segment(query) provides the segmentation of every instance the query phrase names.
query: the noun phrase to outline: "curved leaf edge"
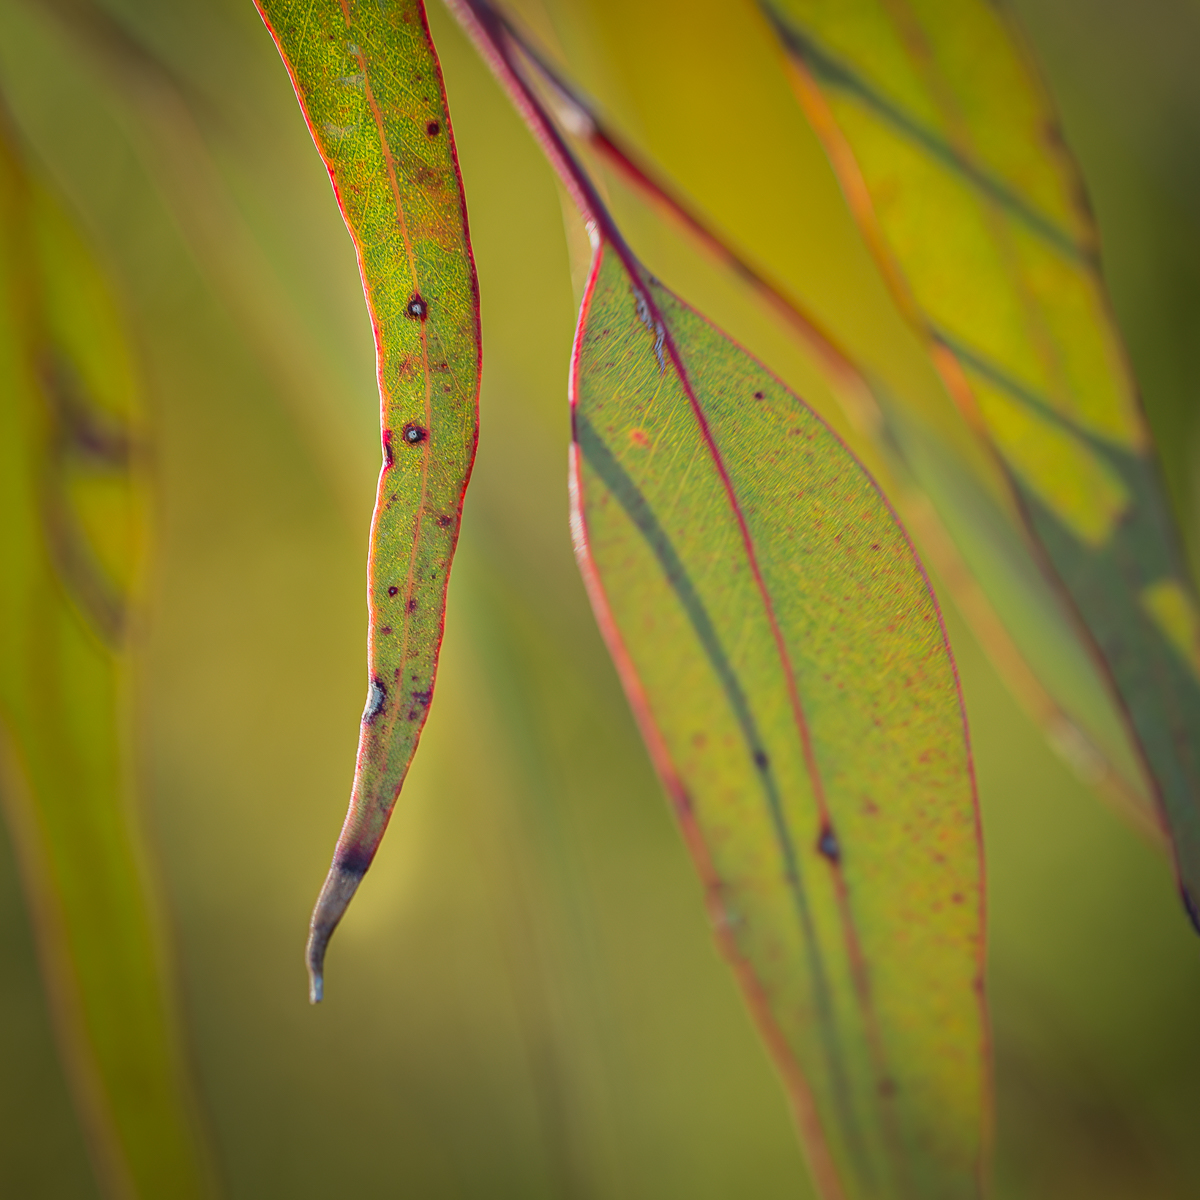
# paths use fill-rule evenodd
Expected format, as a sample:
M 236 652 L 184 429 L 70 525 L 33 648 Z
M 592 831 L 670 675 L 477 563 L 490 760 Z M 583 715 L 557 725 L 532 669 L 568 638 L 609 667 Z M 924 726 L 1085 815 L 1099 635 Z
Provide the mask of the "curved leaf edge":
M 478 408 L 482 361 L 481 317 L 477 270 L 471 244 L 464 186 L 443 74 L 423 0 L 414 0 L 443 104 L 446 137 L 457 190 L 468 272 L 471 282 L 475 351 L 474 424 L 463 477 L 455 503 L 453 523 L 439 598 L 439 611 L 427 698 L 413 723 L 413 743 L 398 784 L 379 812 L 368 813 L 372 800 L 363 803 L 355 788 L 339 835 L 332 862 L 311 915 L 305 952 L 310 1003 L 318 1004 L 324 997 L 324 966 L 328 944 L 375 856 L 419 744 L 432 702 L 445 626 L 445 610 L 451 568 L 461 529 L 462 513 L 477 450 L 479 429 Z M 372 515 L 372 561 L 374 536 L 386 506 L 384 482 L 390 464 L 391 450 L 384 427 L 386 395 L 382 369 L 385 353 L 382 332 L 374 314 L 362 240 L 355 228 L 331 164 L 327 161 L 297 71 L 266 8 L 266 0 L 255 0 L 255 5 L 283 61 L 313 143 L 326 166 L 341 215 L 354 248 L 372 323 L 381 406 L 381 448 L 384 455 Z M 364 723 L 356 756 L 356 782 L 360 777 L 367 749 Z M 372 679 L 368 698 L 368 711 L 377 685 Z M 349 6 L 342 0 L 342 12 L 349 21 Z
M 568 464 L 570 523 L 574 552 L 592 610 L 655 769 L 661 780 L 700 879 L 714 939 L 734 972 L 754 1022 L 780 1075 L 799 1131 L 808 1166 L 823 1200 L 846 1200 L 841 1179 L 821 1124 L 814 1096 L 775 1017 L 755 968 L 738 948 L 721 899 L 722 883 L 695 818 L 688 793 L 652 712 L 648 697 L 610 606 L 591 551 L 584 503 L 583 454 L 577 421 L 579 367 L 587 315 L 598 275 L 604 239 L 593 227 L 593 260 L 583 295 L 572 350 L 567 388 L 573 429 Z M 873 489 L 905 542 L 937 619 L 941 643 L 953 676 L 970 786 L 979 877 L 976 897 L 979 911 L 975 988 L 979 1003 L 983 1040 L 979 1049 L 983 1078 L 983 1117 L 976 1177 L 979 1195 L 985 1194 L 994 1138 L 994 1071 L 986 986 L 986 861 L 976 773 L 961 679 L 934 587 L 904 523 L 876 479 L 834 429 L 770 370 L 757 364 L 825 429 Z M 688 382 L 689 375 L 651 294 L 639 284 L 643 270 L 623 242 L 611 243 L 662 335 L 726 485 L 732 488 Z M 714 329 L 710 321 L 676 295 L 675 301 Z M 722 330 L 721 336 L 754 362 L 752 354 Z M 743 536 L 749 542 L 750 536 L 743 523 Z

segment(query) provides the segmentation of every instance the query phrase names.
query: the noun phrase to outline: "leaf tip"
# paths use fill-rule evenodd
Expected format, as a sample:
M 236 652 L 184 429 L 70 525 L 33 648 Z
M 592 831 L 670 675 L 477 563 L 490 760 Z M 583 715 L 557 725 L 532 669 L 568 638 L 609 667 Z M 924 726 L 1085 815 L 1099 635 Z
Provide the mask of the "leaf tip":
M 327 876 L 313 911 L 306 951 L 306 959 L 310 983 L 309 990 L 310 1003 L 315 1005 L 323 1000 L 324 984 L 324 961 L 329 941 L 357 889 L 366 870 L 366 866 L 341 864 L 335 859 Z

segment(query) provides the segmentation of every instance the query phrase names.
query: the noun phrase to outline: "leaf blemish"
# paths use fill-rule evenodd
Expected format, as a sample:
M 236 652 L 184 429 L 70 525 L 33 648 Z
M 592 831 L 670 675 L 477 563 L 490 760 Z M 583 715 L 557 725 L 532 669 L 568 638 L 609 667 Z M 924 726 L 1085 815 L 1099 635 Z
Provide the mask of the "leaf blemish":
M 418 606 L 417 598 L 415 597 L 410 597 L 407 603 L 407 611 L 410 613 L 414 612 Z
M 388 594 L 391 598 L 397 595 L 399 590 L 397 586 L 393 585 L 388 587 Z
M 647 330 L 655 335 L 654 352 L 659 366 L 660 374 L 665 368 L 663 349 L 665 338 L 665 330 L 660 322 L 652 322 L 648 305 L 645 296 L 639 293 L 637 299 L 636 309 L 638 317 Z
M 406 313 L 410 318 L 424 321 L 427 317 L 428 307 L 423 298 L 418 294 L 414 294 L 406 306 Z
M 430 121 L 426 127 L 426 132 L 428 136 L 433 137 L 437 136 L 440 132 L 440 124 L 436 121 Z
M 1186 886 L 1180 888 L 1182 901 L 1187 915 L 1196 931 L 1200 934 L 1200 912 L 1193 897 Z
M 405 425 L 403 432 L 403 437 L 406 443 L 410 445 L 417 445 L 425 441 L 428 436 L 428 431 L 424 428 L 414 423 L 409 423 Z
M 370 682 L 367 703 L 363 713 L 362 724 L 371 724 L 383 710 L 386 704 L 387 692 L 386 686 L 377 678 L 373 677 Z
M 384 431 L 382 440 L 386 466 L 390 468 L 394 465 L 394 452 L 392 444 L 393 432 L 389 429 Z
M 439 527 L 446 528 L 450 526 L 453 522 L 453 517 L 445 514 L 438 517 L 436 522 Z
M 769 759 L 765 752 L 761 750 L 756 750 L 754 756 L 754 760 L 757 767 L 761 770 L 766 771 L 769 765 Z
M 841 854 L 839 842 L 830 826 L 825 826 L 821 832 L 817 844 L 817 849 L 827 860 L 836 865 L 840 862 Z

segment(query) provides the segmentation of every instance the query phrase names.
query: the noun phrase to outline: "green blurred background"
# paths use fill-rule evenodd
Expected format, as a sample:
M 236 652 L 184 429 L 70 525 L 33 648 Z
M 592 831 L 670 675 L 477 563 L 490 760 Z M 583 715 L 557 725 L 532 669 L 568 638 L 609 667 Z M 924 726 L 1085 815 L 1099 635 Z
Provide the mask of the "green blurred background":
M 72 6 L 0 0 L 0 84 L 33 153 L 74 207 L 115 279 L 143 358 L 155 432 L 158 509 L 148 620 L 138 651 L 141 798 L 173 942 L 190 1049 L 220 1174 L 229 1197 L 773 1199 L 811 1195 L 781 1088 L 710 938 L 696 881 L 590 617 L 567 531 L 565 378 L 573 324 L 572 264 L 555 180 L 500 92 L 437 2 L 429 12 L 446 74 L 482 287 L 485 346 L 480 450 L 452 586 L 437 700 L 389 836 L 330 952 L 327 1002 L 308 1007 L 302 952 L 307 919 L 344 812 L 364 691 L 366 533 L 379 453 L 371 339 L 351 246 L 275 50 L 249 0 L 114 0 L 107 11 L 174 73 L 174 85 Z M 1127 1200 L 1200 1196 L 1200 946 L 1185 925 L 1165 863 L 1075 780 L 1016 707 L 951 611 L 976 750 L 986 827 L 997 1096 L 997 1198 Z M 1196 396 L 1200 395 L 1200 5 L 1194 0 L 1024 0 L 1018 5 L 1058 101 L 1097 209 L 1111 289 L 1191 545 L 1197 544 Z M 717 80 L 688 81 L 687 45 L 708 18 L 744 19 L 736 0 L 581 0 L 529 16 L 560 43 L 610 112 L 689 184 L 754 188 L 753 172 L 723 169 L 721 109 L 742 120 Z M 0 846 L 0 1192 L 30 1199 L 97 1196 L 58 1063 L 8 842 Z M 797 288 L 847 341 L 892 377 L 920 381 L 929 371 L 887 302 L 818 149 L 797 116 L 797 187 L 786 199 L 798 233 L 785 266 Z M 648 264 L 806 393 L 817 386 L 779 328 L 655 220 L 613 197 Z M 697 137 L 670 135 L 694 109 Z

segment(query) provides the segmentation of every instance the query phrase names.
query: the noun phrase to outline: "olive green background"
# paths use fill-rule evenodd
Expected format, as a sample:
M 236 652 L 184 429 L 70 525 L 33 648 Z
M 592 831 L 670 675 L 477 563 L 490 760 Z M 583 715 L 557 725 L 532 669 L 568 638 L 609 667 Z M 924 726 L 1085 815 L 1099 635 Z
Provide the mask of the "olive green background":
M 302 952 L 308 915 L 343 816 L 365 688 L 365 547 L 378 451 L 372 345 L 351 246 L 275 51 L 249 0 L 125 0 L 110 11 L 174 70 L 261 257 L 222 267 L 182 232 L 142 126 L 92 52 L 32 0 L 0 0 L 0 82 L 32 149 L 82 217 L 122 294 L 142 355 L 156 435 L 157 555 L 139 659 L 142 807 L 155 850 L 193 1060 L 220 1175 L 231 1198 L 769 1199 L 810 1195 L 781 1089 L 709 937 L 696 882 L 587 609 L 567 534 L 565 384 L 575 305 L 560 202 L 549 168 L 443 9 L 431 7 L 460 151 L 482 291 L 485 343 L 481 441 L 450 598 L 442 671 L 426 734 L 385 844 L 329 954 L 326 1003 L 308 1007 Z M 1049 752 L 950 612 L 976 748 L 987 836 L 997 1103 L 997 1200 L 1149 1200 L 1200 1195 L 1200 945 L 1185 924 L 1165 863 L 1093 798 Z M 1200 9 L 1193 0 L 1023 0 L 1020 8 L 1051 81 L 1098 210 L 1112 292 L 1189 537 L 1195 536 L 1200 338 Z M 10 849 L 0 849 L 0 1193 L 33 1200 L 97 1195 L 57 1062 Z M 255 272 L 272 272 L 291 312 L 268 340 L 244 311 Z M 653 224 L 637 247 L 656 268 Z M 706 303 L 662 265 L 663 281 Z M 814 182 L 814 215 L 833 183 Z

